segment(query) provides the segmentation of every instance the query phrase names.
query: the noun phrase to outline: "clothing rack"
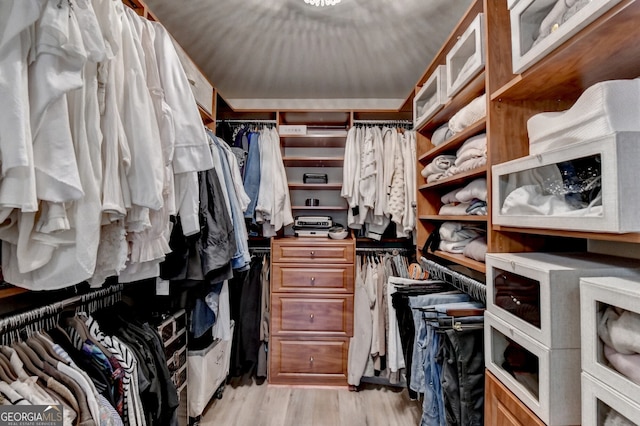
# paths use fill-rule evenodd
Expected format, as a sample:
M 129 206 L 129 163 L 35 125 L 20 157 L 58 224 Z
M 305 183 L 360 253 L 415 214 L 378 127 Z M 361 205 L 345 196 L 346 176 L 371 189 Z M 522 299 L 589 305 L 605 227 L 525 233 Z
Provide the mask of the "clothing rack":
M 448 268 L 424 257 L 421 257 L 420 262 L 423 268 L 429 272 L 429 279 L 441 280 L 451 285 L 461 291 L 469 295 L 476 300 L 486 304 L 486 285 L 480 282 Z
M 220 123 L 224 122 L 232 124 L 249 124 L 253 123 L 264 124 L 277 124 L 277 120 L 263 119 L 244 119 L 246 120 L 238 119 L 218 119 L 217 118 L 216 123 Z
M 119 283 L 113 285 L 59 301 L 24 312 L 0 319 L 0 344 L 6 345 L 23 339 L 26 333 L 27 338 L 40 330 L 53 328 L 58 322 L 60 313 L 70 308 L 75 307 L 75 312 L 86 312 L 90 313 L 106 307 L 114 305 L 121 300 L 122 296 L 123 284 Z
M 410 120 L 353 120 L 353 125 L 364 125 L 387 126 L 391 126 L 408 128 L 409 129 L 413 127 L 413 122 Z
M 401 254 L 405 255 L 406 254 L 410 254 L 413 250 L 406 248 L 397 247 L 399 248 L 384 247 L 377 248 L 369 247 L 362 247 L 360 248 L 356 247 L 356 254 L 361 253 L 389 253 L 395 255 Z
M 259 254 L 264 253 L 269 254 L 272 252 L 271 251 L 270 247 L 249 247 L 249 252 L 255 254 Z

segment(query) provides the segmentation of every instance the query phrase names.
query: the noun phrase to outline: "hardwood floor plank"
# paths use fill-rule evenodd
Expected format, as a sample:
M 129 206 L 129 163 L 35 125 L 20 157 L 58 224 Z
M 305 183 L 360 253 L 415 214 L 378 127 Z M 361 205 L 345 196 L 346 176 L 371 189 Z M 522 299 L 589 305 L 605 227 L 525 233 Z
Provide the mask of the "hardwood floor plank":
M 257 385 L 251 379 L 232 379 L 226 387 L 221 400 L 213 400 L 206 409 L 200 422 L 200 426 L 343 426 L 402 426 L 419 425 L 422 412 L 420 403 L 409 399 L 406 389 L 400 389 L 368 384 L 363 385 L 360 392 L 351 392 L 345 388 L 312 388 Z

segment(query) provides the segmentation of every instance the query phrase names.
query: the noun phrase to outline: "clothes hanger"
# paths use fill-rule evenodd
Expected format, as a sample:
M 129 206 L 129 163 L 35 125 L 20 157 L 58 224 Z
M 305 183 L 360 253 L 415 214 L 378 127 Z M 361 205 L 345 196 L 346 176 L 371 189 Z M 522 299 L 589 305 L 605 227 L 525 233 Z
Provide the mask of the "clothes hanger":
M 57 362 L 60 362 L 69 365 L 69 362 L 62 357 L 54 350 L 49 341 L 39 332 L 31 338 L 38 342 L 48 355 L 50 357 Z M 52 365 L 56 365 L 54 362 Z
M 43 381 L 46 387 L 47 381 L 52 378 L 50 376 L 36 366 L 32 361 L 29 355 L 21 346 L 22 342 L 15 342 L 11 347 L 13 348 L 20 359 L 24 365 L 25 371 L 29 373 L 38 377 L 38 379 Z
M 0 364 L 10 378 L 15 378 L 11 381 L 14 381 L 18 379 L 18 377 L 11 366 L 9 358 L 2 352 L 0 350 Z

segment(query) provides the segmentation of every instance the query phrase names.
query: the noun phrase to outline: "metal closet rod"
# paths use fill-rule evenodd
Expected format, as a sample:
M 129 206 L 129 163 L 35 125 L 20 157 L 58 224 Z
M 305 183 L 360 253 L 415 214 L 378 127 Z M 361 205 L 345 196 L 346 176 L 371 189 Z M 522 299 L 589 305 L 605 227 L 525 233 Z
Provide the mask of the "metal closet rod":
M 360 248 L 356 247 L 356 252 L 380 252 L 384 253 L 388 252 L 393 253 L 393 252 L 402 253 L 408 253 L 413 252 L 413 250 L 406 248 L 396 247 L 398 248 L 390 247 L 364 247 Z
M 277 120 L 256 119 L 244 119 L 246 120 L 238 119 L 217 119 L 216 122 L 219 123 L 223 122 L 230 123 L 260 123 L 277 124 Z
M 119 283 L 108 287 L 94 290 L 84 294 L 68 298 L 27 311 L 6 317 L 0 320 L 0 336 L 4 337 L 4 335 L 34 323 L 56 315 L 60 313 L 68 307 L 84 307 L 89 304 L 93 304 L 97 306 L 96 302 L 104 299 L 105 303 L 98 304 L 104 307 L 109 306 L 114 304 L 121 299 L 121 294 L 124 287 L 123 283 Z
M 395 124 L 412 124 L 414 123 L 410 120 L 353 120 L 353 124 L 382 124 L 386 123 Z

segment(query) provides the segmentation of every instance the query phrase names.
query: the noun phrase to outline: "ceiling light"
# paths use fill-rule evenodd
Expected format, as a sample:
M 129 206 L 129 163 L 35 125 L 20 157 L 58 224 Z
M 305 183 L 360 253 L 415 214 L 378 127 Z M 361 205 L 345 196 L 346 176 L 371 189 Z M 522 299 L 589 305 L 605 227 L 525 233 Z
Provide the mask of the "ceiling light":
M 333 6 L 341 2 L 341 0 L 305 0 L 303 1 L 307 4 L 317 6 L 315 7 Z

